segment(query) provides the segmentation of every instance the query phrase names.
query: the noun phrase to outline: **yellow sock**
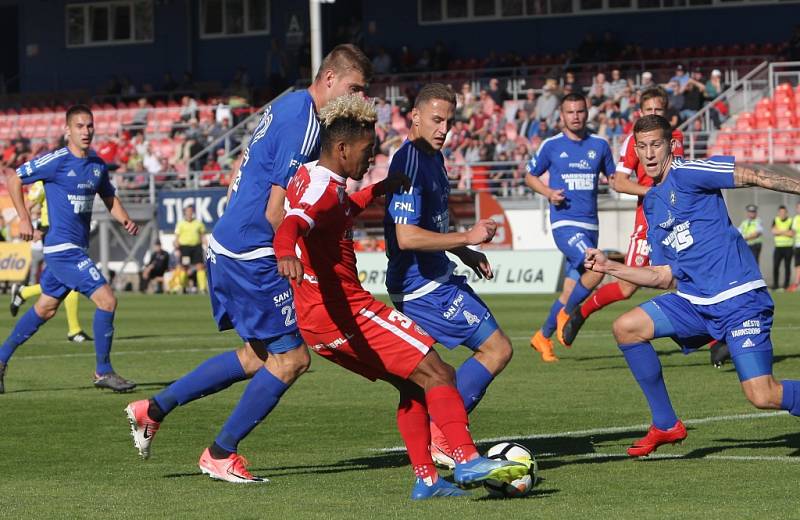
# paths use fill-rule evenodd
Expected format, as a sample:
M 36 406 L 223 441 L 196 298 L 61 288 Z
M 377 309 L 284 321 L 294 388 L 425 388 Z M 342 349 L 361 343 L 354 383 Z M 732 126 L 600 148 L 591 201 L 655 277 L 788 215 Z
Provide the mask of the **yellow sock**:
M 79 298 L 79 293 L 76 291 L 70 291 L 64 300 L 64 305 L 66 312 L 68 327 L 68 335 L 71 336 L 83 330 L 79 322 L 78 316 Z
M 20 291 L 20 295 L 23 299 L 27 300 L 35 296 L 38 296 L 42 294 L 41 288 L 40 284 L 31 285 L 23 287 Z
M 205 270 L 198 270 L 196 274 L 197 282 L 197 290 L 203 292 L 207 290 L 207 276 Z

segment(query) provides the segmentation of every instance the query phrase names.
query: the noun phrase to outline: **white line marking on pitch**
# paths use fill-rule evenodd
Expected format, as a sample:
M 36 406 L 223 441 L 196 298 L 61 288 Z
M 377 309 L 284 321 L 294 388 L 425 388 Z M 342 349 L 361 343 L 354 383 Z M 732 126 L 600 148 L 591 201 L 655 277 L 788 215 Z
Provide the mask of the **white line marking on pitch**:
M 744 462 L 757 461 L 800 463 L 800 457 L 786 456 L 747 456 L 725 455 L 706 455 L 699 457 L 693 457 L 686 454 L 662 454 L 654 453 L 641 460 L 661 459 L 668 460 L 686 460 L 701 459 L 731 461 L 742 461 Z M 554 457 L 567 456 L 584 459 L 632 459 L 629 455 L 622 453 L 591 453 L 571 455 L 567 455 L 556 453 L 542 453 L 535 456 L 538 458 L 549 458 Z
M 598 435 L 634 431 L 645 431 L 649 428 L 650 424 L 639 424 L 637 425 L 611 427 L 566 431 L 562 432 L 524 435 L 517 435 L 479 439 L 475 443 L 490 443 L 515 440 L 529 440 Z M 788 416 L 788 411 L 773 411 L 748 414 L 725 415 L 683 420 L 684 424 L 689 425 L 703 424 L 716 422 L 761 419 L 771 418 L 779 416 Z M 400 446 L 375 450 L 382 452 L 404 452 L 406 447 Z
M 231 345 L 230 347 L 214 347 L 202 348 L 180 349 L 164 349 L 160 350 L 154 349 L 149 350 L 117 351 L 113 353 L 114 357 L 129 355 L 141 355 L 187 353 L 192 353 L 205 352 L 212 353 L 229 350 L 234 350 L 240 347 Z M 14 357 L 15 361 L 20 360 L 33 360 L 61 358 L 95 357 L 95 352 L 88 353 L 76 353 L 56 354 L 34 355 L 26 355 Z

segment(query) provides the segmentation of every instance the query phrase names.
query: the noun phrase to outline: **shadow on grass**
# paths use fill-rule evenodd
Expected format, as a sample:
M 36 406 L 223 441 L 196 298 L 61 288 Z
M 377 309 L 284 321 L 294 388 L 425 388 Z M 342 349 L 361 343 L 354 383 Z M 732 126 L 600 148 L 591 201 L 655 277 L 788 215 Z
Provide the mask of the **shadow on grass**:
M 107 393 L 112 395 L 119 394 L 135 394 L 137 390 L 145 388 L 163 388 L 170 385 L 175 381 L 168 381 L 164 382 L 139 382 L 135 388 L 127 392 L 117 392 L 107 389 L 96 388 L 93 384 L 67 387 L 30 388 L 26 389 L 10 390 L 6 389 L 5 394 L 41 393 L 59 391 L 67 391 L 94 390 Z

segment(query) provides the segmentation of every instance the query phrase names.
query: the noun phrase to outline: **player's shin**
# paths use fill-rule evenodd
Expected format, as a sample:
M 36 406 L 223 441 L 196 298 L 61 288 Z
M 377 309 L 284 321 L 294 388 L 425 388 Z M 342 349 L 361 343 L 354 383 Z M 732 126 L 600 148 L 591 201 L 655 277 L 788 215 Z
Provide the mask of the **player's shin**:
M 39 328 L 46 320 L 42 319 L 35 311 L 34 307 L 31 307 L 18 321 L 9 336 L 0 348 L 0 361 L 7 364 L 17 347 L 29 339 Z
M 463 401 L 456 388 L 449 386 L 438 386 L 426 391 L 426 399 L 428 410 L 432 419 L 443 432 L 452 451 L 453 456 L 457 463 L 464 463 L 478 456 L 478 453 L 468 429 L 468 420 Z
M 673 427 L 678 420 L 673 408 L 664 382 L 661 364 L 653 347 L 649 342 L 628 344 L 620 344 L 619 346 L 633 375 L 647 399 L 652 415 L 652 422 L 655 427 L 661 430 L 667 430 Z
M 275 407 L 282 396 L 290 386 L 279 379 L 263 366 L 256 373 L 246 388 L 238 403 L 215 440 L 215 445 L 229 452 L 226 456 L 237 451 L 238 443 L 252 431 Z M 212 455 L 216 458 L 225 458 L 216 456 L 212 450 Z
M 600 287 L 594 294 L 589 297 L 581 307 L 581 315 L 586 318 L 595 312 L 613 303 L 626 299 L 622 291 L 618 282 L 613 282 Z
M 567 301 L 564 307 L 565 311 L 569 313 L 586 299 L 592 291 L 584 285 L 581 280 L 578 280 Z
M 548 315 L 541 329 L 542 333 L 544 337 L 549 338 L 553 333 L 556 329 L 557 323 L 557 317 L 562 308 L 564 308 L 564 304 L 558 299 L 556 299 L 552 306 Z
M 458 391 L 463 401 L 465 408 L 468 414 L 475 408 L 482 398 L 487 388 L 494 378 L 487 368 L 474 357 L 470 357 L 460 366 L 456 373 L 456 382 Z
M 194 370 L 180 378 L 153 398 L 165 416 L 177 406 L 186 404 L 201 397 L 215 393 L 228 387 L 234 383 L 246 379 L 246 374 L 235 351 L 230 351 L 218 355 L 205 361 Z
M 99 375 L 107 374 L 113 372 L 110 360 L 110 353 L 112 345 L 114 329 L 113 326 L 114 312 L 106 311 L 98 308 L 95 312 L 93 323 L 93 330 L 95 338 L 96 368 L 96 373 Z
M 429 426 L 430 418 L 424 401 L 403 395 L 398 406 L 397 415 L 397 425 L 407 450 L 408 456 L 416 476 L 428 485 L 435 483 L 438 479 L 438 474 L 435 468 L 430 452 L 431 435 Z

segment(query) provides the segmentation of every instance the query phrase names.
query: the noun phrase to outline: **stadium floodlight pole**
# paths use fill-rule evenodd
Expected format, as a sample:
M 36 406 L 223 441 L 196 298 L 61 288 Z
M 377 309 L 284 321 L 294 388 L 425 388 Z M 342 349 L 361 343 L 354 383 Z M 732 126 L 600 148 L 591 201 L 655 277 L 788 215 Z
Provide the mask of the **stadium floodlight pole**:
M 322 59 L 322 42 L 321 19 L 321 11 L 320 4 L 324 2 L 327 3 L 334 3 L 329 0 L 309 0 L 310 24 L 311 56 L 311 76 L 310 80 L 313 82 L 314 77 L 320 67 Z

